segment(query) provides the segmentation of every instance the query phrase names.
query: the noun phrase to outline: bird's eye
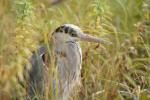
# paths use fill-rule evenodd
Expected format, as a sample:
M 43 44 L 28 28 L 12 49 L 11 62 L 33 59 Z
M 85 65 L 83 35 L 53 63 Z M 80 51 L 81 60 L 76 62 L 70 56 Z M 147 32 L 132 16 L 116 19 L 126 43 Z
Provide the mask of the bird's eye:
M 74 33 L 70 33 L 70 34 L 72 37 L 76 37 L 78 35 Z
M 72 37 L 77 37 L 77 36 L 76 32 L 72 29 L 70 29 L 69 32 Z

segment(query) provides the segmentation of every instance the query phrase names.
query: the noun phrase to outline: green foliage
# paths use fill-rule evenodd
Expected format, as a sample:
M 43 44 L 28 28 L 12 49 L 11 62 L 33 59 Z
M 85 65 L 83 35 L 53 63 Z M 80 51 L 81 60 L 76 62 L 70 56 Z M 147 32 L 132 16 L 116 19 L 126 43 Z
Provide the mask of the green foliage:
M 40 43 L 46 43 L 50 40 L 51 34 L 56 27 L 65 23 L 70 23 L 75 24 L 79 26 L 87 33 L 107 38 L 108 40 L 113 42 L 113 45 L 110 46 L 106 45 L 100 45 L 89 43 L 82 43 L 83 54 L 82 85 L 81 89 L 77 92 L 73 98 L 77 100 L 83 99 L 88 100 L 94 99 L 92 100 L 127 100 L 134 99 L 138 98 L 142 100 L 148 100 L 150 97 L 150 29 L 150 4 L 149 0 L 85 0 L 65 0 L 60 3 L 53 5 L 47 0 L 39 1 L 41 0 L 1 0 L 0 3 L 0 60 L 0 92 L 6 92 L 10 98 L 14 90 L 16 94 L 22 97 L 25 91 L 18 83 L 17 78 L 24 80 L 23 77 L 24 66 L 28 63 L 33 51 L 35 51 Z

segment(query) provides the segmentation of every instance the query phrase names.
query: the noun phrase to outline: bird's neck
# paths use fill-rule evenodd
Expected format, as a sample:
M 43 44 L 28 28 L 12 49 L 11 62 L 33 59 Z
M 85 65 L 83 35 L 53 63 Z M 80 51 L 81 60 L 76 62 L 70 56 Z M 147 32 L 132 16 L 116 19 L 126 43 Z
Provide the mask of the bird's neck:
M 81 69 L 82 57 L 81 49 L 79 43 L 75 42 L 65 42 L 67 43 L 63 43 L 60 45 L 56 45 L 55 49 L 55 53 L 57 58 L 57 66 L 60 72 L 60 74 L 63 74 L 60 76 L 69 77 L 66 75 L 73 75 L 71 74 L 76 73 L 77 75 L 77 71 L 79 71 Z
M 55 52 L 57 60 L 56 63 L 57 61 L 57 66 L 58 78 L 60 87 L 62 87 L 61 89 L 62 93 L 59 93 L 63 96 L 61 97 L 64 97 L 68 98 L 69 95 L 67 96 L 66 94 L 70 94 L 75 84 L 78 84 L 80 79 L 81 67 L 82 59 L 82 55 L 79 43 L 75 42 L 67 42 L 69 43 L 60 44 L 62 45 L 57 45 L 55 48 Z

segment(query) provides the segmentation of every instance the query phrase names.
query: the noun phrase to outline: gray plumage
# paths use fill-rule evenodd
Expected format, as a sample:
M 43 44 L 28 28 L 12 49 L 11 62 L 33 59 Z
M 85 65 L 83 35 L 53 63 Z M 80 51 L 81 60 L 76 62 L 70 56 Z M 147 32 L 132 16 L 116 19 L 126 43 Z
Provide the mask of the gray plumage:
M 29 98 L 28 96 L 29 99 L 36 98 L 35 96 L 40 95 L 41 98 L 43 98 L 44 94 L 45 78 L 44 78 L 46 75 L 46 65 L 44 63 L 44 56 L 47 52 L 47 50 L 48 50 L 46 45 L 44 45 L 40 47 L 32 56 L 30 62 L 32 66 L 32 67 L 29 74 L 29 82 L 28 80 L 29 84 L 27 85 L 29 85 L 27 90 L 28 94 Z
M 58 88 L 58 96 L 60 97 L 53 97 L 61 100 L 68 100 L 71 94 L 72 93 L 73 93 L 75 88 L 80 82 L 80 78 L 82 59 L 82 54 L 80 44 L 77 42 L 80 40 L 94 42 L 102 42 L 102 43 L 106 42 L 105 40 L 94 37 L 83 33 L 81 29 L 79 27 L 72 24 L 64 24 L 56 29 L 53 33 L 52 35 L 53 43 L 53 50 L 57 60 L 56 59 L 56 64 L 57 76 L 58 84 L 56 84 L 56 79 L 57 78 L 53 77 L 54 88 L 53 86 L 54 91 L 52 92 L 56 92 L 55 89 Z M 43 55 L 44 56 L 47 53 L 48 49 L 46 46 L 42 46 L 32 57 L 31 60 L 32 68 L 30 72 L 30 81 L 31 86 L 29 86 L 29 90 L 28 93 L 31 98 L 32 98 L 36 95 L 33 90 L 37 90 L 41 97 L 44 95 L 45 87 L 45 71 L 46 66 Z

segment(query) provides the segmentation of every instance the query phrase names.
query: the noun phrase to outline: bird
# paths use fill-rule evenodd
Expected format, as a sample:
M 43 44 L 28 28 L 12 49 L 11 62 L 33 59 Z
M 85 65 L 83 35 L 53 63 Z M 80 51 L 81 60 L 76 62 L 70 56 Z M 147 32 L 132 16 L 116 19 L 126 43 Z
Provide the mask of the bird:
M 57 82 L 56 83 L 56 78 L 52 78 L 53 80 L 53 89 L 54 99 L 59 100 L 68 100 L 76 87 L 81 81 L 82 59 L 82 54 L 81 47 L 79 42 L 82 41 L 93 42 L 100 43 L 104 43 L 108 44 L 111 43 L 105 40 L 106 39 L 96 37 L 91 35 L 89 35 L 83 32 L 82 29 L 77 26 L 73 24 L 64 24 L 55 29 L 55 30 L 52 34 L 52 44 L 53 50 L 56 61 L 57 79 L 59 81 Z M 42 99 L 44 94 L 45 89 L 45 85 L 47 80 L 47 76 L 45 81 L 46 68 L 52 68 L 50 67 L 46 67 L 45 55 L 48 54 L 48 50 L 49 50 L 47 45 L 42 45 L 32 56 L 30 60 L 31 65 L 31 69 L 29 73 L 29 81 L 30 85 L 28 91 L 28 95 L 31 99 L 32 98 L 36 95 L 35 93 L 35 89 L 40 95 Z M 58 96 L 60 97 L 55 97 L 56 87 L 58 90 Z

